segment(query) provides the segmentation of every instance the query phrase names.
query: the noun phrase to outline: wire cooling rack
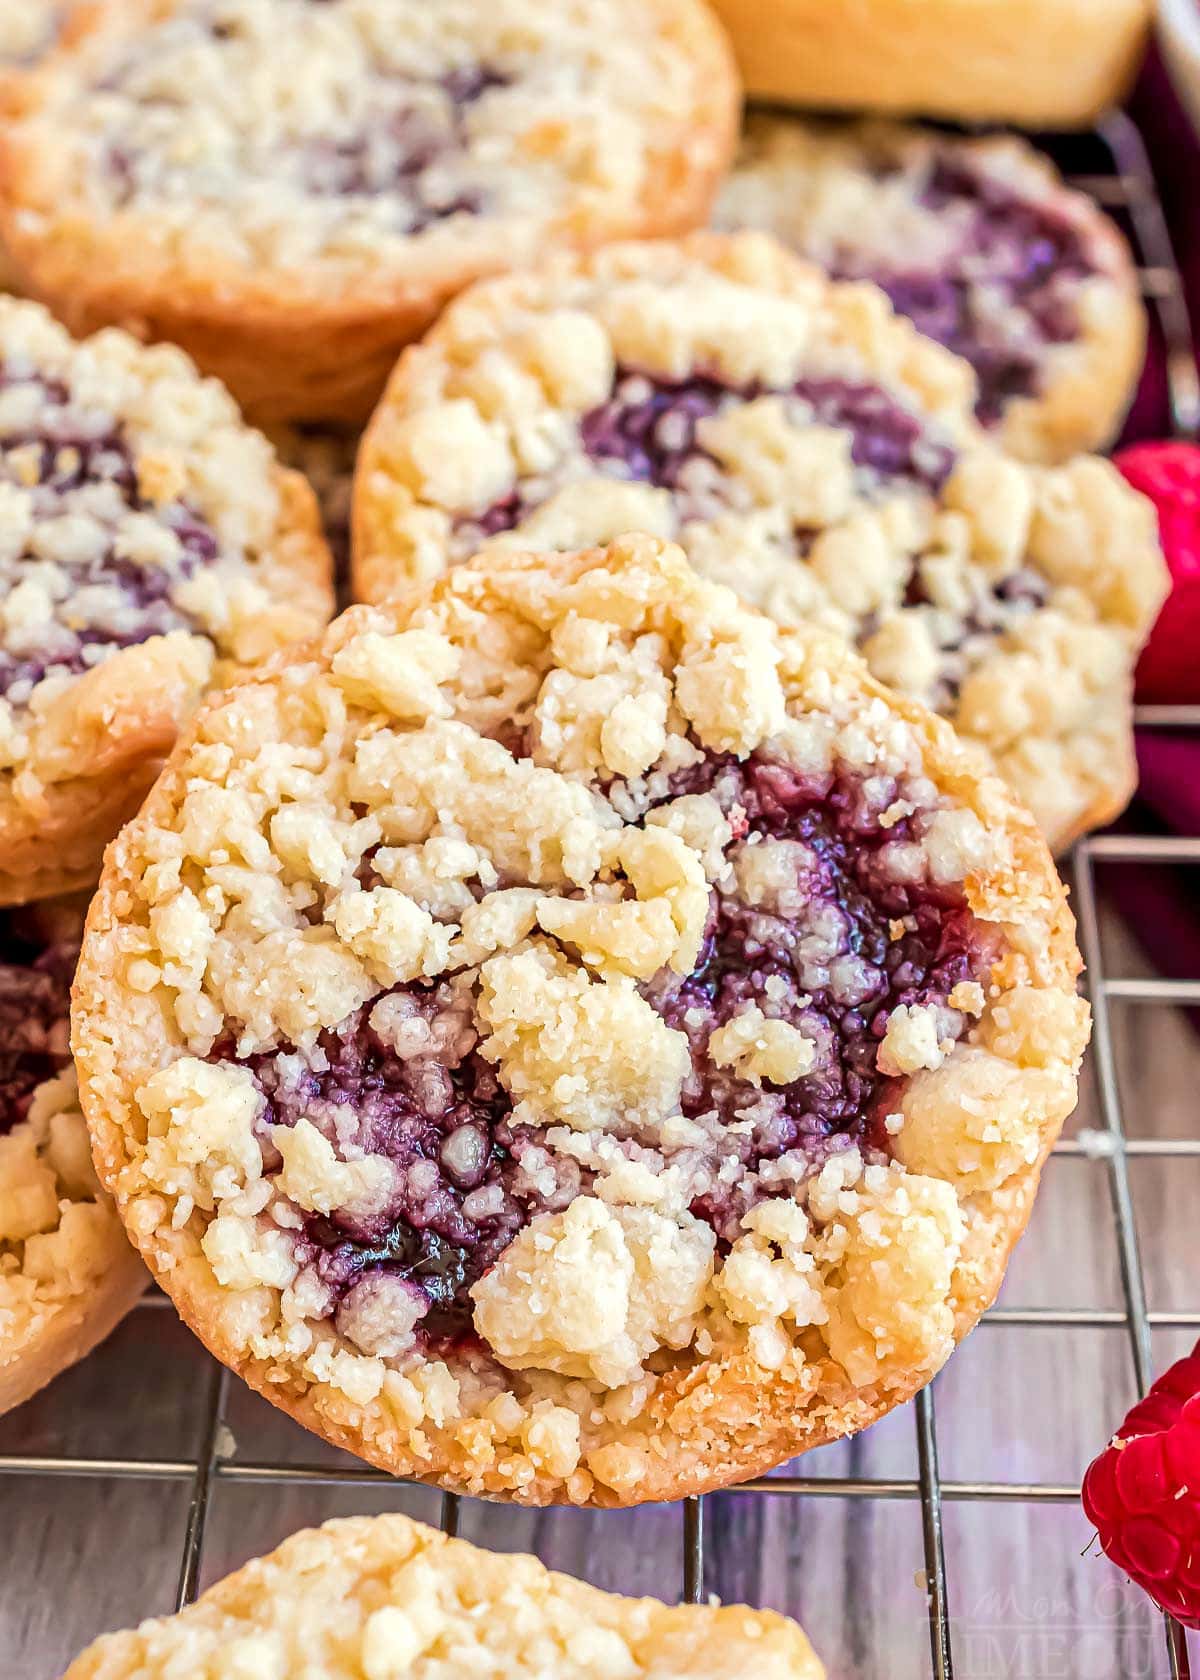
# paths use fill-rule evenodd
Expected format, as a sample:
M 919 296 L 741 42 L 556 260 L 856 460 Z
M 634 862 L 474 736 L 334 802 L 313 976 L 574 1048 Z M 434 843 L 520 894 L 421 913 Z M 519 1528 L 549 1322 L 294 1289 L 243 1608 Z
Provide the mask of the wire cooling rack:
M 1129 1166 L 1142 1158 L 1200 1161 L 1200 1119 L 1192 1106 L 1195 1135 L 1178 1139 L 1127 1135 L 1114 1043 L 1111 1005 L 1200 1007 L 1200 979 L 1114 978 L 1106 974 L 1097 873 L 1116 865 L 1169 870 L 1200 865 L 1200 841 L 1126 830 L 1091 837 L 1076 846 L 1070 868 L 1095 1023 L 1091 1054 L 1098 1129 L 1060 1142 L 1056 1156 L 1088 1155 L 1105 1172 L 1120 1285 L 1119 1306 L 995 1308 L 985 1316 L 981 1336 L 992 1327 L 1124 1331 L 1135 1389 L 1145 1391 L 1153 1372 L 1152 1332 L 1200 1332 L 1200 1293 L 1187 1311 L 1150 1311 Z M 713 1500 L 910 1502 L 919 1506 L 928 1626 L 928 1671 L 938 1680 L 994 1680 L 1009 1674 L 1028 1680 L 1089 1680 L 1093 1671 L 1066 1650 L 1035 1658 L 1019 1645 L 997 1660 L 956 1649 L 956 1622 L 951 1610 L 953 1583 L 943 1532 L 943 1511 L 952 1502 L 982 1503 L 994 1518 L 998 1504 L 1073 1505 L 1079 1495 L 1075 1482 L 957 1479 L 940 1474 L 936 1405 L 932 1387 L 908 1408 L 915 1427 L 915 1476 L 776 1474 L 682 1506 L 682 1599 L 700 1601 L 716 1574 L 718 1538 L 709 1539 L 707 1514 Z M 176 1457 L 98 1456 L 19 1450 L 0 1454 L 0 1494 L 25 1477 L 36 1505 L 48 1478 L 163 1482 L 188 1492 L 175 1604 L 190 1603 L 201 1586 L 211 1505 L 219 1489 L 255 1487 L 281 1500 L 284 1487 L 402 1490 L 388 1478 L 345 1459 L 329 1464 L 237 1456 L 228 1413 L 238 1387 L 215 1363 L 198 1366 L 204 1387 L 197 1451 Z M 1200 433 L 1200 391 L 1182 290 L 1161 208 L 1139 134 L 1129 119 L 1118 114 L 1095 135 L 1050 144 L 1072 179 L 1127 225 L 1137 247 L 1142 287 L 1165 345 L 1172 429 L 1184 437 Z M 1183 1630 L 1165 1620 L 1152 1667 L 1127 1663 L 1116 1670 L 1130 1680 L 1149 1672 L 1190 1680 L 1188 1651 Z M 1200 729 L 1200 708 L 1158 707 L 1138 713 L 1143 728 Z M 457 1532 L 462 1502 L 449 1494 L 441 1499 L 440 1521 L 448 1533 Z M 171 1311 L 165 1298 L 151 1293 L 137 1311 L 141 1315 Z M 104 1599 L 104 1625 L 129 1620 L 122 1608 Z M 87 1555 L 68 1560 L 74 1581 L 88 1570 Z M 880 1673 L 901 1674 L 890 1658 L 879 1653 Z M 670 1597 L 670 1578 L 657 1580 L 657 1591 Z M 804 1573 L 811 1561 L 802 1551 L 794 1567 Z M 596 1520 L 619 1521 L 615 1512 Z

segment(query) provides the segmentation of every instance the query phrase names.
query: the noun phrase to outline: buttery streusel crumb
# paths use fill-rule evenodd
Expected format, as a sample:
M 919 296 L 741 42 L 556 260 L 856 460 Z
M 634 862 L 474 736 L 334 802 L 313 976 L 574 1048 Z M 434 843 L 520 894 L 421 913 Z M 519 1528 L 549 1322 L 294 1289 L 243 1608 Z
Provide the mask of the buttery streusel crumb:
M 51 43 L 58 29 L 64 10 L 61 0 L 16 0 L 5 7 L 0 17 L 0 74 L 9 67 L 28 65 Z
M 934 717 L 880 689 L 837 641 L 779 627 L 692 573 L 679 550 L 643 536 L 572 556 L 489 555 L 390 605 L 352 609 L 318 642 L 209 704 L 110 858 L 91 916 L 77 988 L 74 1045 L 98 1160 L 133 1237 L 183 1313 L 218 1354 L 313 1428 L 399 1473 L 526 1501 L 624 1502 L 721 1485 L 870 1419 L 928 1380 L 992 1295 L 1031 1201 L 1041 1160 L 1070 1107 L 1087 1025 L 1065 897 L 1034 826 Z
M 319 1671 L 324 1680 L 448 1680 L 484 1672 L 493 1680 L 677 1680 L 703 1673 L 707 1680 L 821 1680 L 823 1671 L 799 1626 L 778 1614 L 734 1606 L 674 1606 L 610 1594 L 547 1569 L 532 1556 L 492 1554 L 444 1536 L 399 1514 L 337 1520 L 294 1535 L 269 1556 L 250 1562 L 176 1616 L 144 1622 L 137 1630 L 103 1636 L 73 1663 L 63 1680 L 169 1680 L 186 1672 L 212 1680 L 293 1679 Z
M 0 297 L 0 833 L 0 901 L 42 896 L 55 883 L 94 880 L 102 848 L 144 791 L 180 725 L 209 684 L 225 682 L 325 621 L 332 606 L 329 556 L 320 537 L 312 495 L 297 475 L 282 471 L 267 440 L 244 425 L 230 396 L 172 347 L 146 348 L 116 329 L 76 342 L 39 305 Z

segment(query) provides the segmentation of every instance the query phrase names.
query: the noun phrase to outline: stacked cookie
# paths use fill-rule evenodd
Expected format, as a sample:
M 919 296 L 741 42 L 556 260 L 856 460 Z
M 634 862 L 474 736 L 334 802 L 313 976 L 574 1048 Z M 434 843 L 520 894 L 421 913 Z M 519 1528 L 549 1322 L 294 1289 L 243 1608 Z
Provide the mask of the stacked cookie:
M 965 139 L 893 123 L 825 124 L 765 116 L 748 121 L 737 165 L 723 189 L 714 221 L 723 228 L 753 227 L 773 233 L 836 278 L 872 281 L 919 330 L 968 361 L 976 373 L 975 414 L 982 427 L 1008 451 L 1032 462 L 1055 462 L 1113 443 L 1140 373 L 1145 347 L 1145 319 L 1129 251 L 1114 227 L 1090 199 L 1066 188 L 1049 161 L 1016 136 Z
M 299 1534 L 214 1587 L 180 1616 L 144 1622 L 137 1630 L 101 1638 L 74 1663 L 63 1680 L 168 1680 L 202 1673 L 209 1680 L 320 1674 L 323 1680 L 399 1680 L 416 1673 L 424 1680 L 457 1680 L 468 1674 L 486 1674 L 490 1680 L 665 1680 L 736 1680 L 750 1672 L 760 1680 L 822 1680 L 823 1673 L 799 1627 L 776 1614 L 714 1605 L 668 1607 L 654 1600 L 623 1598 L 548 1571 L 532 1557 L 491 1555 L 396 1515 L 335 1521 Z
M 476 277 L 537 258 L 550 243 L 588 247 L 618 236 L 679 232 L 703 220 L 733 141 L 739 97 L 724 36 L 699 0 L 476 0 L 433 9 L 419 0 L 219 0 L 219 4 L 103 0 L 79 18 L 72 47 L 16 90 L 17 120 L 8 128 L 5 232 L 18 273 L 77 331 L 132 317 L 186 348 L 259 417 L 274 421 L 364 419 L 401 345 L 428 325 L 448 298 Z
M 1132 789 L 1131 670 L 1166 589 L 1152 512 L 1103 459 L 1138 376 L 1146 326 L 1120 236 L 1023 142 L 756 120 L 734 159 L 739 91 L 727 44 L 701 0 L 103 0 L 72 12 L 57 50 L 8 78 L 0 153 L 0 236 L 27 301 L 0 303 L 0 894 L 9 918 L 0 984 L 2 1255 L 13 1294 L 13 1401 L 104 1332 L 142 1283 L 120 1228 L 215 1355 L 308 1428 L 395 1474 L 521 1503 L 623 1505 L 720 1488 L 869 1423 L 924 1385 L 993 1299 L 1074 1093 L 1088 1029 L 1072 921 L 1050 854 L 1121 810 Z M 71 1673 L 250 1672 L 289 1674 L 333 1625 L 346 1673 L 404 1675 L 421 1658 L 470 1665 L 492 1574 L 403 1523 L 298 1539 L 180 1619 L 99 1644 Z M 703 1639 L 715 1673 L 741 1672 L 749 1640 L 780 1676 L 815 1672 L 799 1631 L 751 1618 L 612 1605 L 523 1565 L 509 1574 L 547 1673 L 669 1673 Z M 328 1570 L 304 1635 L 255 1601 Z M 66 1025 L 80 914 L 51 895 L 93 888 Z M 497 1639 L 495 1672 L 526 1672 L 530 1653 Z M 353 607 L 332 623 L 333 545 Z

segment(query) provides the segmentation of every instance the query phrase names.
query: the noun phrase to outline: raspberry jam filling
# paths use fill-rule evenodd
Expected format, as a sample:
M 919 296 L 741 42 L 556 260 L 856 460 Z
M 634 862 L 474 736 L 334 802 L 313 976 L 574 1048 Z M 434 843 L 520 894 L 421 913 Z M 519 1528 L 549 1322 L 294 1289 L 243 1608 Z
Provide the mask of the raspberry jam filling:
M 712 756 L 670 781 L 659 801 L 709 794 L 731 829 L 727 873 L 712 892 L 707 928 L 695 970 L 685 978 L 665 970 L 642 988 L 644 998 L 690 1043 L 692 1067 L 680 1097 L 691 1135 L 668 1150 L 655 1135 L 625 1139 L 622 1151 L 684 1170 L 694 1214 L 710 1223 L 722 1245 L 733 1240 L 748 1207 L 818 1169 L 829 1155 L 855 1142 L 875 1158 L 886 1157 L 901 1082 L 878 1065 L 889 1018 L 900 1005 L 929 1013 L 943 1055 L 968 1025 L 950 995 L 991 966 L 987 936 L 968 910 L 962 889 L 935 881 L 925 840 L 937 816 L 934 789 L 921 778 L 805 776 L 757 755 L 744 764 Z M 479 1046 L 468 977 L 393 988 L 322 1036 L 316 1049 L 303 1056 L 289 1048 L 247 1059 L 263 1098 L 257 1126 L 268 1176 L 283 1165 L 270 1129 L 306 1118 L 349 1161 L 372 1157 L 377 1173 L 369 1195 L 328 1215 L 306 1216 L 295 1243 L 310 1314 L 332 1318 L 350 1339 L 379 1352 L 379 1323 L 403 1325 L 403 1343 L 472 1339 L 470 1289 L 532 1217 L 562 1208 L 594 1183 L 592 1171 L 555 1147 L 552 1132 L 512 1123 L 512 1101 Z M 803 1046 L 803 1072 L 779 1083 L 713 1047 L 713 1037 L 751 1009 L 785 1027 Z
M 923 335 L 935 339 L 971 363 L 979 380 L 976 415 L 985 426 L 999 423 L 1010 400 L 1038 393 L 1045 347 L 1073 342 L 1080 332 L 1073 290 L 1096 272 L 1080 229 L 1055 209 L 1024 198 L 1003 183 L 950 156 L 939 157 L 917 201 L 962 228 L 959 248 L 932 270 L 879 265 L 848 247 L 833 270 L 838 278 L 871 279 L 886 292 L 896 310 L 911 319 Z
M 754 385 L 734 389 L 700 373 L 676 382 L 619 367 L 609 399 L 580 419 L 580 439 L 587 457 L 605 475 L 646 483 L 672 492 L 682 521 L 716 517 L 730 498 L 723 467 L 705 450 L 697 432 L 702 422 L 732 406 L 774 394 L 788 399 L 794 422 L 850 431 L 852 462 L 875 481 L 908 480 L 936 495 L 954 468 L 954 449 L 931 434 L 921 419 L 876 385 L 835 379 L 803 379 L 785 391 Z M 467 548 L 518 525 L 540 500 L 522 484 L 482 513 L 458 520 L 457 534 Z M 797 531 L 797 544 L 802 549 L 812 534 Z
M 856 465 L 884 479 L 907 478 L 936 493 L 953 469 L 952 449 L 930 437 L 920 418 L 872 384 L 834 379 L 803 379 L 784 392 L 756 385 L 735 390 L 698 374 L 677 382 L 657 380 L 629 369 L 618 370 L 610 400 L 583 416 L 579 432 L 586 452 L 597 463 L 613 463 L 621 475 L 675 491 L 686 488 L 686 472 L 693 461 L 712 462 L 697 438 L 698 423 L 735 402 L 749 402 L 768 394 L 791 398 L 796 422 L 851 431 L 851 456 Z
M 7 1134 L 26 1118 L 35 1089 L 44 1081 L 60 1073 L 69 1062 L 69 1024 L 70 986 L 78 954 L 78 942 L 59 942 L 46 947 L 27 937 L 18 912 L 5 915 L 0 923 L 0 1136 Z
M 666 971 L 651 984 L 651 999 L 670 1025 L 687 1034 L 694 1070 L 684 1089 L 682 1109 L 689 1117 L 718 1116 L 727 1150 L 739 1158 L 745 1174 L 706 1194 L 692 1209 L 714 1226 L 720 1239 L 733 1241 L 743 1214 L 762 1196 L 761 1166 L 797 1149 L 815 1166 L 845 1139 L 887 1153 L 887 1117 L 899 1107 L 899 1081 L 880 1071 L 879 1052 L 892 1012 L 901 1006 L 933 1010 L 939 1045 L 958 1040 L 968 1022 L 949 994 L 988 967 L 982 930 L 969 911 L 961 888 L 931 881 L 921 845 L 934 813 L 919 802 L 929 788 L 900 785 L 894 778 L 808 777 L 756 755 L 746 763 L 710 761 L 678 780 L 678 793 L 711 792 L 725 812 L 736 839 L 727 853 L 734 879 L 713 893 L 705 939 L 696 969 L 684 980 Z M 812 1047 L 809 1070 L 782 1088 L 753 1088 L 710 1054 L 712 1036 L 750 1007 L 799 1030 Z
M 581 1171 L 574 1162 L 553 1157 L 530 1128 L 511 1126 L 511 1105 L 491 1065 L 478 1054 L 470 1011 L 444 986 L 397 987 L 322 1036 L 317 1052 L 306 1059 L 279 1053 L 250 1061 L 265 1099 L 259 1130 L 306 1118 L 322 1132 L 390 1163 L 389 1190 L 377 1208 L 307 1219 L 303 1243 L 330 1310 L 369 1273 L 381 1271 L 418 1289 L 427 1332 L 465 1328 L 471 1316 L 467 1291 L 534 1214 L 564 1207 L 580 1189 Z M 263 1158 L 279 1157 L 267 1142 Z
M 209 526 L 180 501 L 153 504 L 140 494 L 133 454 L 121 427 L 109 416 L 76 405 L 64 384 L 10 363 L 0 368 L 0 491 L 7 517 L 0 533 L 0 588 L 7 604 L 0 657 L 0 692 L 14 707 L 26 704 L 35 685 L 48 675 L 78 675 L 115 651 L 177 629 L 194 629 L 193 621 L 173 601 L 174 587 L 218 555 L 218 541 Z M 132 516 L 151 517 L 161 529 L 162 563 L 134 560 L 127 545 Z

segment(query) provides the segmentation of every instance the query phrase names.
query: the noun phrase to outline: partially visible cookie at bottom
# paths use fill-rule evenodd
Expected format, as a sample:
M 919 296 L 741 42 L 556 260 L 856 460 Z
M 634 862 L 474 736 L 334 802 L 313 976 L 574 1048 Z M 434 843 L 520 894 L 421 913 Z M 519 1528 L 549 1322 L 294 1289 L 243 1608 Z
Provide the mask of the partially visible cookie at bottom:
M 220 1359 L 312 1430 L 397 1474 L 525 1503 L 627 1504 L 723 1487 L 872 1421 L 928 1381 L 992 1299 L 1031 1208 L 1042 1162 L 1073 1102 L 1088 1018 L 1066 896 L 1032 820 L 939 719 L 881 688 L 844 644 L 806 629 L 784 630 L 694 573 L 676 547 L 632 537 L 580 555 L 493 554 L 379 607 L 351 609 L 326 635 L 209 702 L 109 857 L 89 918 L 75 994 L 73 1045 L 98 1166 L 136 1243 L 185 1318 Z
M 20 1404 L 103 1340 L 142 1294 L 149 1279 L 96 1177 L 69 1053 L 69 988 L 83 923 L 83 902 L 65 899 L 3 916 L 0 926 L 0 1414 Z
M 489 1680 L 737 1680 L 822 1680 L 823 1670 L 799 1625 L 774 1612 L 711 1604 L 668 1606 L 654 1599 L 622 1597 L 548 1570 L 533 1556 L 492 1554 L 423 1526 L 398 1513 L 338 1520 L 293 1535 L 269 1556 L 250 1562 L 177 1615 L 143 1622 L 137 1630 L 102 1636 L 72 1664 L 63 1680 L 164 1680 L 187 1673 L 211 1680 L 242 1680 L 248 1675 L 294 1680 L 319 1673 L 324 1680 L 452 1680 L 485 1673 Z

